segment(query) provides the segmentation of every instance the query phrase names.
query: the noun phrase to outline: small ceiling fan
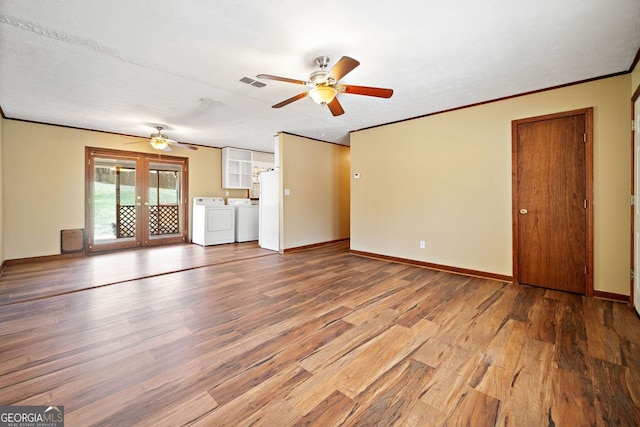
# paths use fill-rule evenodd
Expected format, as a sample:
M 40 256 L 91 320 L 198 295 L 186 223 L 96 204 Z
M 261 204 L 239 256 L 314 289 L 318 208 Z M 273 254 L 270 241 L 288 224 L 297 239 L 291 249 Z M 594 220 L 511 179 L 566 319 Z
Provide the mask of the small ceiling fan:
M 178 147 L 185 148 L 193 150 L 197 150 L 197 147 L 189 144 L 180 143 L 174 140 L 167 138 L 162 132 L 165 128 L 162 126 L 155 126 L 157 132 L 151 134 L 149 142 L 152 147 L 157 150 L 162 151 L 172 151 L 172 147 Z
M 352 58 L 344 56 L 328 71 L 325 71 L 331 59 L 326 56 L 320 56 L 314 60 L 320 70 L 311 73 L 308 81 L 299 80 L 265 74 L 260 74 L 256 76 L 257 78 L 284 82 L 309 86 L 309 90 L 281 102 L 272 106 L 272 108 L 280 108 L 309 95 L 316 103 L 323 105 L 327 105 L 334 117 L 345 113 L 336 95 L 340 93 L 361 95 L 385 98 L 390 98 L 393 94 L 393 89 L 339 84 L 339 80 L 361 64 L 360 62 Z

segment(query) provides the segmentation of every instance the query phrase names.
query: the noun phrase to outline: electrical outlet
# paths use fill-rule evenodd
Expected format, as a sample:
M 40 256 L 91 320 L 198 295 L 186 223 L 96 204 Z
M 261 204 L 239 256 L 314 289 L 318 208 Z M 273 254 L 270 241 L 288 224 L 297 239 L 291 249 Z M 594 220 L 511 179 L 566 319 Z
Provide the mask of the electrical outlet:
M 419 244 L 420 249 L 424 249 L 426 248 L 426 244 L 425 241 L 420 241 Z

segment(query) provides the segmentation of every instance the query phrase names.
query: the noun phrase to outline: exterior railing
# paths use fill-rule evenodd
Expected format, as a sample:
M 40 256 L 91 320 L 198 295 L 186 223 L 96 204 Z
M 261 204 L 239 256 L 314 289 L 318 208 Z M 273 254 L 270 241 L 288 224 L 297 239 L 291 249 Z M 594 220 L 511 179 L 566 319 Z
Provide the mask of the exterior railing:
M 166 204 L 164 205 L 153 205 L 149 206 L 149 235 L 180 234 L 179 206 L 175 204 Z M 117 210 L 116 227 L 116 238 L 122 238 L 135 237 L 136 225 L 136 205 L 120 205 Z

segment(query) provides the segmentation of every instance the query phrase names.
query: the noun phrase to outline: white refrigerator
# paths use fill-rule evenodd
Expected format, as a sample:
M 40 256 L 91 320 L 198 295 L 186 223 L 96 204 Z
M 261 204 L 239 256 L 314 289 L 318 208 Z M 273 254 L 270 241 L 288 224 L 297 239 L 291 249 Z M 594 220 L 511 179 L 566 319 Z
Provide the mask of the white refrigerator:
M 279 213 L 280 206 L 279 171 L 278 169 L 260 173 L 260 190 L 259 213 L 259 237 L 258 242 L 260 247 L 271 250 L 280 251 L 280 233 L 279 226 L 280 222 Z

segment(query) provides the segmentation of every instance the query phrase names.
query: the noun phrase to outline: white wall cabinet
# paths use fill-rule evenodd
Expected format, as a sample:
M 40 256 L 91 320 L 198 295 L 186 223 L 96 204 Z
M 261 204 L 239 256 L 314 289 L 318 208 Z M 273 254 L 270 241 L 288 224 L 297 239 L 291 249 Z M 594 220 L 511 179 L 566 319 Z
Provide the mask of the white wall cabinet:
M 252 189 L 252 171 L 253 155 L 252 151 L 226 147 L 222 149 L 222 187 L 226 189 Z

